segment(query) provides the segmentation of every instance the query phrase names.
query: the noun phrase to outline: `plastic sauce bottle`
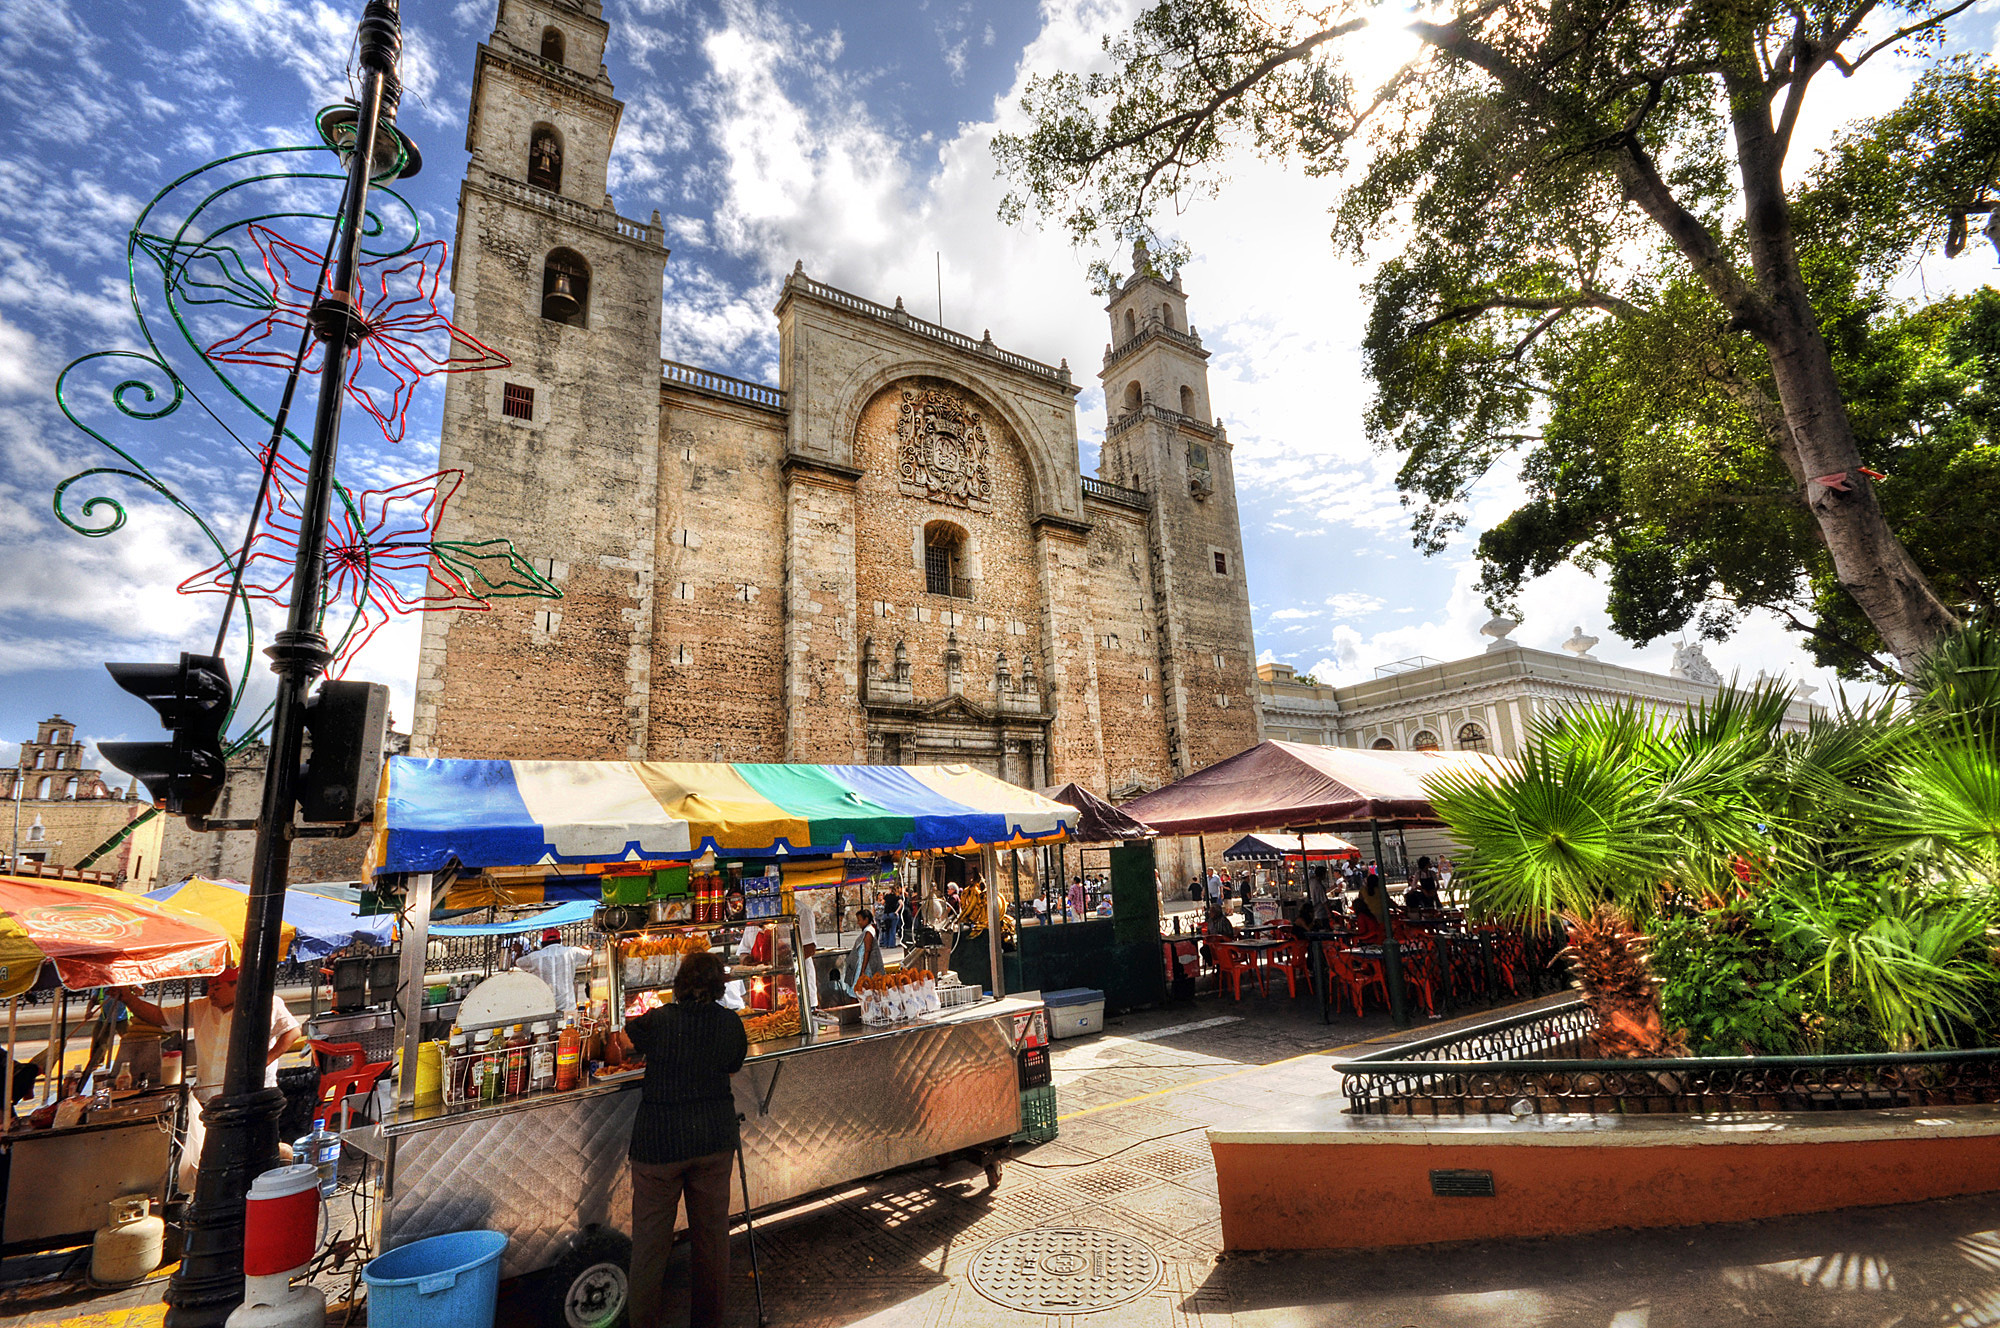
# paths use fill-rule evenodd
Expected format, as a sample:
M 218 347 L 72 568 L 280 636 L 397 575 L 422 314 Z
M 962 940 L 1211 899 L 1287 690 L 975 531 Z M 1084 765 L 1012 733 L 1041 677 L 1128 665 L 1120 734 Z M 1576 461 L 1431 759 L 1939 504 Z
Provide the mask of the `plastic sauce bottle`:
M 494 1102 L 500 1097 L 504 1076 L 504 1052 L 500 1041 L 501 1035 L 499 1030 L 494 1030 L 488 1034 L 479 1063 L 479 1101 L 484 1102 Z
M 545 1021 L 539 1021 L 533 1024 L 530 1051 L 530 1090 L 537 1092 L 548 1091 L 554 1087 L 555 1079 L 556 1040 L 549 1023 Z
M 471 1076 L 472 1059 L 467 1053 L 467 1035 L 455 1026 L 448 1037 L 444 1099 L 446 1105 L 457 1105 L 469 1100 L 468 1086 Z
M 555 1088 L 559 1091 L 573 1090 L 578 1086 L 581 1066 L 581 1036 L 574 1023 L 564 1026 L 557 1044 L 555 1063 Z
M 519 1096 L 525 1093 L 528 1087 L 530 1054 L 529 1039 L 523 1025 L 518 1024 L 511 1027 L 507 1041 L 505 1092 L 507 1096 Z

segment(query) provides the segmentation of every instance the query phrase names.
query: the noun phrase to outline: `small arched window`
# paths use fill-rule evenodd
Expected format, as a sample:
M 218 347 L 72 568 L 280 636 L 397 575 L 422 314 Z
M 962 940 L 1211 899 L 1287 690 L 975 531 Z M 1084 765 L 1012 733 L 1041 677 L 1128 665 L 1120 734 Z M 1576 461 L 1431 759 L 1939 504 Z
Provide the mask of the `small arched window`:
M 1372 750 L 1394 750 L 1396 745 L 1390 737 L 1378 737 L 1371 745 Z
M 38 781 L 35 797 L 39 800 L 45 800 L 49 798 L 52 777 L 45 776 Z
M 78 777 L 72 776 L 67 780 L 64 791 L 64 797 L 71 799 L 75 799 L 78 792 Z
M 1196 399 L 1194 390 L 1190 386 L 1182 385 L 1179 390 L 1180 408 L 1181 414 L 1193 418 L 1196 414 Z
M 560 65 L 565 62 L 565 40 L 561 31 L 554 26 L 545 27 L 541 37 L 541 54 L 542 58 Z
M 581 327 L 587 325 L 590 279 L 588 266 L 579 254 L 567 249 L 555 249 L 545 259 L 541 314 L 545 320 Z
M 1489 740 L 1482 727 L 1475 723 L 1467 723 L 1460 728 L 1457 734 L 1457 746 L 1459 750 L 1481 752 L 1490 751 Z
M 47 768 L 48 753 L 45 750 L 36 754 L 35 769 L 42 769 Z
M 38 815 L 28 830 L 26 836 L 27 841 L 31 843 L 40 843 L 45 841 L 46 829 Z
M 1139 382 L 1135 380 L 1127 384 L 1123 399 L 1123 414 L 1128 415 L 1139 413 L 1143 400 L 1143 391 Z
M 1421 730 L 1415 736 L 1412 742 L 1412 748 L 1417 751 L 1434 751 L 1439 750 L 1441 744 L 1437 736 L 1428 730 Z
M 1164 302 L 1161 306 L 1162 325 L 1168 330 L 1177 330 L 1171 305 Z
M 960 598 L 971 598 L 969 584 L 964 574 L 965 532 L 948 521 L 933 521 L 926 525 L 924 532 L 924 565 L 927 593 Z
M 527 175 L 527 181 L 531 186 L 559 193 L 561 189 L 563 161 L 563 148 L 561 134 L 551 126 L 542 123 L 532 130 Z
M 1127 309 L 1124 316 L 1125 330 L 1125 340 L 1130 341 L 1136 336 L 1137 330 L 1135 311 Z

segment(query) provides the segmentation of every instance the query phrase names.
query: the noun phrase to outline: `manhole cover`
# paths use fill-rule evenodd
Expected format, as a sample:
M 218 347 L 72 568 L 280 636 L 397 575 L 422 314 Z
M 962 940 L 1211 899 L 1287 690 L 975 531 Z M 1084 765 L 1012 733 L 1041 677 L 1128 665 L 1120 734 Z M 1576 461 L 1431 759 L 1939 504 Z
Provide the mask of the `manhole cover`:
M 1103 1230 L 1043 1228 L 1016 1233 L 991 1243 L 974 1258 L 969 1275 L 972 1286 L 988 1299 L 1008 1307 L 1032 1313 L 1090 1312 L 1123 1304 L 1147 1293 L 1157 1285 L 1164 1271 L 1162 1260 L 1150 1247 L 1132 1237 Z

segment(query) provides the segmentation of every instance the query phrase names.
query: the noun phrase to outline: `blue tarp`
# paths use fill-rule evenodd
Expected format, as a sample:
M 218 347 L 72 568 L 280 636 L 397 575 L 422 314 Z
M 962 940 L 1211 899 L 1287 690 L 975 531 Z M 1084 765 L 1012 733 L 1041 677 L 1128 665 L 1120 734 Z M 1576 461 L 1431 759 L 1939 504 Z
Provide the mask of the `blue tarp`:
M 434 925 L 427 930 L 430 937 L 496 936 L 522 934 L 587 921 L 594 915 L 596 904 L 585 901 L 577 901 L 563 904 L 536 915 L 509 921 L 469 925 Z
M 356 911 L 358 906 L 318 895 L 287 891 L 284 904 L 283 919 L 297 931 L 291 957 L 297 959 L 322 958 L 359 940 L 385 946 L 392 942 L 394 915 L 363 917 Z M 187 882 L 182 882 L 148 893 L 147 898 L 162 902 L 170 900 Z M 249 887 L 226 879 L 214 883 L 247 895 Z

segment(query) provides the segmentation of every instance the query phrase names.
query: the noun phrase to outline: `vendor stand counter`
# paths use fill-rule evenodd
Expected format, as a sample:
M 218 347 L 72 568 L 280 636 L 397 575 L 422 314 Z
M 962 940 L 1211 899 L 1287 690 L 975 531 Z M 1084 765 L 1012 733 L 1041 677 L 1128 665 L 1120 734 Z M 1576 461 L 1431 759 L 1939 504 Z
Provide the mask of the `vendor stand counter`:
M 811 1042 L 796 1037 L 752 1044 L 746 1066 L 733 1080 L 753 1209 L 773 1206 L 846 1182 L 964 1149 L 1003 1142 L 1020 1128 L 1017 1031 L 1043 1002 L 1037 992 L 945 1010 L 904 1024 L 820 1029 Z M 630 1234 L 631 1196 L 626 1154 L 641 1081 L 637 1076 L 500 1103 L 394 1107 L 383 1121 L 349 1131 L 346 1142 L 375 1161 L 374 1248 L 383 1251 L 426 1236 L 480 1227 L 510 1233 L 502 1274 L 513 1276 L 557 1263 L 582 1230 L 595 1225 Z M 740 1212 L 745 1200 L 738 1183 L 731 1210 Z
M 95 1115 L 100 1119 L 64 1128 L 18 1129 L 0 1135 L 0 1253 L 17 1253 L 88 1238 L 108 1220 L 110 1201 L 135 1193 L 164 1201 L 172 1163 L 173 1132 L 184 1089 L 170 1088 L 137 1095 Z

